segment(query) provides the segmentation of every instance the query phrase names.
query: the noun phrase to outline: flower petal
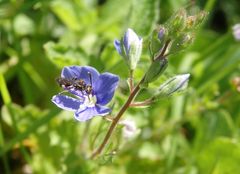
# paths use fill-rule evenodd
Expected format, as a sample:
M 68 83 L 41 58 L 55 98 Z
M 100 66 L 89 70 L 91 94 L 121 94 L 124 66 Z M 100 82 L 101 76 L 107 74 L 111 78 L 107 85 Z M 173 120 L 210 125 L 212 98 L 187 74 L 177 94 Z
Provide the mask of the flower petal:
M 115 39 L 114 41 L 114 45 L 117 51 L 120 55 L 122 55 L 121 44 L 121 42 L 120 41 Z
M 118 84 L 119 78 L 118 76 L 110 73 L 104 73 L 99 76 L 99 78 L 98 85 L 96 89 L 95 88 L 95 92 L 97 99 L 97 104 L 104 105 L 106 105 L 112 98 L 114 94 L 114 92 Z
M 129 31 L 128 29 L 124 35 L 123 40 L 123 44 L 125 48 L 126 53 L 128 56 L 130 48 L 129 37 Z
M 81 122 L 87 121 L 88 120 L 94 117 L 95 116 L 104 116 L 108 114 L 108 113 L 112 111 L 107 107 L 102 106 L 98 105 L 94 106 L 96 107 L 91 107 L 80 109 L 79 110 L 75 112 L 75 119 Z
M 73 88 L 69 89 L 64 89 L 66 90 L 72 94 L 77 95 L 75 96 L 79 97 L 83 99 L 84 97 L 83 96 L 83 92 L 79 90 L 77 90 Z
M 56 95 L 52 97 L 51 101 L 55 104 L 60 108 L 61 108 L 65 110 L 71 111 L 75 111 L 79 109 L 79 108 L 82 103 L 81 101 L 71 97 L 64 95 Z
M 96 109 L 98 113 L 98 115 L 103 116 L 104 116 L 110 113 L 111 111 L 111 109 L 107 107 L 99 105 L 96 105 Z
M 82 69 L 77 66 L 65 66 L 62 71 L 61 76 L 61 77 L 69 79 L 76 78 L 77 78 L 81 71 L 81 70 Z
M 95 107 L 88 107 L 90 108 L 81 109 L 75 112 L 75 119 L 81 122 L 87 121 L 88 120 L 97 115 L 97 113 L 95 109 Z
M 123 36 L 123 41 L 126 51 L 127 54 L 129 54 L 130 48 L 132 44 L 137 43 L 140 41 L 140 40 L 137 34 L 130 28 L 129 27 L 125 33 L 124 38 Z
M 63 68 L 61 76 L 65 78 L 71 79 L 72 78 L 82 79 L 84 80 L 86 84 L 90 84 L 92 85 L 93 87 L 96 86 L 96 81 L 97 83 L 100 74 L 99 73 L 95 68 L 88 66 L 68 66 Z M 89 73 L 91 74 L 92 82 L 92 84 L 91 84 L 90 79 Z

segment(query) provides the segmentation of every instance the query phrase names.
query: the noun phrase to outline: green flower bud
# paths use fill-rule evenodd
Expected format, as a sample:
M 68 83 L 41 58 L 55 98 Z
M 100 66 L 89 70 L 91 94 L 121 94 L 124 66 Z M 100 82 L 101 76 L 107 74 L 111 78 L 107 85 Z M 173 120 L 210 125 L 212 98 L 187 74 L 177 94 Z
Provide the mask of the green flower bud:
M 187 14 L 185 9 L 182 9 L 180 10 L 169 19 L 168 24 L 169 31 L 171 34 L 172 35 L 177 35 L 177 34 L 185 29 L 186 23 Z
M 144 80 L 142 84 L 142 86 L 146 87 L 147 85 L 148 87 L 148 83 L 150 83 L 156 80 L 157 80 L 158 77 L 164 72 L 168 65 L 168 60 L 165 58 L 163 58 L 159 60 L 155 60 L 154 63 L 153 61 L 149 68 L 144 78 Z
M 159 89 L 157 91 L 155 95 L 155 98 L 163 97 L 167 97 L 175 93 L 180 92 L 187 88 L 188 83 L 190 75 L 191 74 L 184 74 L 182 75 L 178 75 L 173 77 L 169 79 L 161 85 Z
M 196 16 L 188 16 L 186 20 L 186 30 L 189 30 L 194 28 L 196 24 Z
M 149 47 L 151 55 L 152 61 L 156 56 L 157 55 L 158 55 L 160 51 L 163 46 L 167 36 L 167 29 L 163 26 L 159 26 L 159 27 L 155 29 L 152 33 L 150 40 L 150 44 Z
M 196 24 L 195 24 L 197 28 L 200 24 L 202 24 L 204 20 L 205 20 L 207 15 L 208 15 L 208 13 L 204 11 L 202 11 L 196 15 Z
M 173 41 L 171 45 L 170 50 L 169 52 L 171 53 L 175 53 L 181 51 L 186 48 L 191 44 L 192 44 L 194 37 L 192 33 L 184 33 L 184 34 L 180 36 Z
M 203 22 L 207 15 L 207 13 L 208 12 L 202 11 L 196 15 L 192 16 L 188 16 L 186 20 L 186 30 L 191 30 L 196 28 Z

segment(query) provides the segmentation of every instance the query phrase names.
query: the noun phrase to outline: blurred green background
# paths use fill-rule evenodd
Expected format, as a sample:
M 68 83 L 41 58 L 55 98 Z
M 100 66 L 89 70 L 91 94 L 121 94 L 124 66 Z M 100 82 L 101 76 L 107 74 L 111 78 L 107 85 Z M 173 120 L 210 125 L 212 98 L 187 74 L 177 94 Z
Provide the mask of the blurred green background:
M 122 36 L 127 27 L 131 27 L 145 39 L 142 58 L 139 64 L 139 68 L 135 75 L 135 81 L 138 81 L 150 62 L 147 50 L 147 38 L 156 25 L 163 23 L 177 10 L 189 6 L 192 2 L 184 0 L 52 0 L 0 0 L 0 87 L 1 91 L 0 104 L 1 108 L 0 121 L 0 173 L 6 174 L 31 173 L 50 174 L 54 173 L 85 174 L 90 173 L 101 174 L 237 174 L 240 170 L 240 134 L 239 130 L 240 122 L 240 42 L 234 39 L 232 33 L 232 26 L 240 21 L 240 0 L 196 0 L 191 10 L 198 8 L 209 12 L 207 20 L 195 33 L 196 40 L 193 45 L 183 52 L 169 56 L 170 65 L 164 77 L 150 87 L 157 87 L 165 78 L 176 74 L 187 73 L 191 74 L 189 86 L 185 93 L 165 100 L 161 100 L 147 108 L 131 108 L 125 113 L 124 118 L 129 118 L 135 121 L 140 131 L 137 137 L 133 139 L 123 139 L 121 133 L 121 125 L 117 128 L 103 155 L 96 160 L 92 161 L 86 158 L 98 146 L 105 134 L 110 123 L 99 117 L 95 117 L 91 122 L 81 123 L 74 120 L 73 113 L 60 110 L 50 101 L 51 97 L 61 91 L 54 79 L 59 76 L 62 68 L 67 65 L 92 65 L 101 72 L 107 71 L 119 75 L 122 80 L 112 103 L 116 113 L 128 96 L 128 89 L 125 81 L 128 76 L 127 67 L 114 48 L 113 40 Z M 140 93 L 139 100 L 151 93 L 151 89 Z

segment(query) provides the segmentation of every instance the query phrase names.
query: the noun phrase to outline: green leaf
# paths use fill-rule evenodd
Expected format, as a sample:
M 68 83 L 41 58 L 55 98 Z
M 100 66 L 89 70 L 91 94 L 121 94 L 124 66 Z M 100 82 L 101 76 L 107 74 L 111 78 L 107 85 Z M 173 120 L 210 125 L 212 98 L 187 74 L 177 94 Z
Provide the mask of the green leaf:
M 2 73 L 0 73 L 0 89 L 3 100 L 5 104 L 9 104 L 11 101 L 11 97 L 8 90 L 5 79 Z
M 226 53 L 222 55 L 217 56 L 219 60 L 220 57 L 218 56 L 221 56 L 221 60 L 216 61 L 216 60 L 210 65 L 206 72 L 211 74 L 213 75 L 209 76 L 206 74 L 205 73 L 201 81 L 199 83 L 198 92 L 201 93 L 203 92 L 214 83 L 218 82 L 219 80 L 224 78 L 225 77 L 229 74 L 235 71 L 237 67 L 238 67 L 240 62 L 239 58 L 240 54 L 240 50 L 237 49 L 238 45 L 237 45 L 228 49 Z M 214 58 L 216 58 L 215 55 Z
M 145 36 L 149 34 L 153 29 L 157 22 L 159 18 L 159 0 L 134 0 L 132 6 L 129 22 L 129 27 L 133 28 L 139 35 Z
M 4 148 L 0 149 L 0 156 L 1 156 L 12 148 L 13 146 L 27 138 L 31 134 L 36 132 L 39 127 L 46 125 L 46 123 L 47 123 L 60 112 L 59 109 L 53 109 L 55 110 L 46 111 L 48 112 L 44 112 L 38 116 L 40 117 L 39 119 L 34 121 L 25 131 L 18 134 L 12 139 L 7 143 L 5 144 Z
M 227 137 L 235 135 L 237 133 L 232 119 L 230 114 L 229 116 L 229 113 L 223 110 L 216 110 L 212 111 L 206 111 L 202 116 L 201 120 L 199 120 L 197 128 L 197 134 L 195 140 L 195 148 L 198 149 L 198 150 L 208 146 L 210 143 L 211 145 L 212 140 L 219 137 Z
M 72 30 L 73 30 L 77 31 L 81 29 L 81 23 L 79 21 L 78 16 L 74 7 L 74 4 L 71 3 L 71 1 L 56 0 L 57 1 L 53 1 L 53 4 L 52 2 L 51 7 L 53 11 L 60 19 L 66 26 Z
M 86 56 L 82 50 L 78 48 L 73 48 L 62 44 L 58 44 L 51 42 L 49 42 L 44 45 L 44 46 L 47 56 L 56 66 L 61 67 L 75 64 L 78 65 L 82 65 L 87 64 L 88 61 Z
M 109 0 L 111 1 L 106 1 L 106 2 L 99 10 L 99 18 L 97 26 L 97 31 L 100 33 L 107 31 L 104 35 L 107 36 L 111 35 L 112 38 L 116 37 L 116 32 L 114 31 L 119 31 L 119 28 L 122 29 L 119 26 L 120 21 L 122 23 L 126 22 L 124 20 L 128 14 L 128 12 L 130 8 L 131 2 L 134 0 Z
M 240 159 L 240 145 L 237 139 L 225 138 L 217 138 L 205 149 L 199 154 L 198 163 L 198 164 L 200 168 L 200 172 L 198 173 L 203 173 L 222 174 L 229 174 L 238 173 L 240 170 L 240 166 L 238 162 Z

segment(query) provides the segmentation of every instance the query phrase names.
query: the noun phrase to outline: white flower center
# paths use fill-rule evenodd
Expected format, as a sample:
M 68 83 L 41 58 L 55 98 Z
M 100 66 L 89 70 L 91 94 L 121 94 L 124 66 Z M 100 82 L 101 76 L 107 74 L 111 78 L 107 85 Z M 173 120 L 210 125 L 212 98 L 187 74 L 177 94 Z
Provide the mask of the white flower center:
M 97 101 L 97 99 L 95 95 L 89 94 L 91 95 L 84 95 L 84 101 L 82 105 L 84 107 L 95 107 L 95 105 Z

